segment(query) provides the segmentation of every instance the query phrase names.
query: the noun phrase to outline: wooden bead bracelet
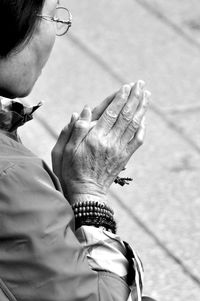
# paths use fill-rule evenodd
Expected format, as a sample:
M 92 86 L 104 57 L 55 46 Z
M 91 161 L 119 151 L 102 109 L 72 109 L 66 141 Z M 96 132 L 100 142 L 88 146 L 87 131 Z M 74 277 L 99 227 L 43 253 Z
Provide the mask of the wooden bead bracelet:
M 78 202 L 72 205 L 72 208 L 74 212 L 75 218 L 75 223 L 76 229 L 84 225 L 91 225 L 97 227 L 104 227 L 105 229 L 114 233 L 116 233 L 116 223 L 113 216 L 114 214 L 113 210 L 108 206 L 104 203 L 95 202 L 89 201 L 85 201 L 87 202 Z

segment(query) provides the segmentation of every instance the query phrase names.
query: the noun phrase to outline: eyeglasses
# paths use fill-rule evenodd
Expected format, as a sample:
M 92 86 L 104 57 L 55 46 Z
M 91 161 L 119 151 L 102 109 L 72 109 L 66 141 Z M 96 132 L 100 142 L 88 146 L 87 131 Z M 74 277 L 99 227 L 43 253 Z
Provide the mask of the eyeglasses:
M 48 21 L 55 22 L 56 24 L 56 34 L 57 36 L 61 36 L 65 35 L 68 31 L 72 24 L 72 16 L 70 12 L 67 8 L 63 7 L 57 7 L 56 9 L 56 13 L 55 17 L 53 17 L 46 15 L 36 15 L 39 17 L 43 19 Z

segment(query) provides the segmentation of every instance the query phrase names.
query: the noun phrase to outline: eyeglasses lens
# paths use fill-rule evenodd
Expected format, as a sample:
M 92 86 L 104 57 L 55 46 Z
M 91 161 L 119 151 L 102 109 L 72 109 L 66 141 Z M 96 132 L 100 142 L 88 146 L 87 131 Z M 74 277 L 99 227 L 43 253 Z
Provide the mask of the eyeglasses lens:
M 57 17 L 60 21 L 61 22 L 57 22 L 56 27 L 56 32 L 57 36 L 61 36 L 65 34 L 68 30 L 70 26 L 69 25 L 69 24 L 64 23 L 70 21 L 70 15 L 68 11 L 68 10 L 63 7 L 58 7 L 56 10 L 56 19 Z

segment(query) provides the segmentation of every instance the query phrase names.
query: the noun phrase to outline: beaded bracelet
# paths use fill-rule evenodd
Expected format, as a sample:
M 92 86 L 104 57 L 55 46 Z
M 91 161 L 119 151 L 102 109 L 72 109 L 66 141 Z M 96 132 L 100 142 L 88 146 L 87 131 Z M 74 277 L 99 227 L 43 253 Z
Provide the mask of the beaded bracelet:
M 113 210 L 108 206 L 104 203 L 95 202 L 89 201 L 85 201 L 87 202 L 78 202 L 72 205 L 72 208 L 74 212 L 75 216 L 75 223 L 76 229 L 84 225 L 91 225 L 97 227 L 104 227 L 105 229 L 114 233 L 116 233 L 116 223 L 113 216 L 114 214 Z

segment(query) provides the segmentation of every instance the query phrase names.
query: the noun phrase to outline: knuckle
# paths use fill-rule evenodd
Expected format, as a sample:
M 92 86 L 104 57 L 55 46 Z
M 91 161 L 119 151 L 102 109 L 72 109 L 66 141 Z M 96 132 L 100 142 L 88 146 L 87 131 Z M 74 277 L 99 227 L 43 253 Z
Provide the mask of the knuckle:
M 130 85 L 125 84 L 125 85 L 122 86 L 118 93 L 117 93 L 119 97 L 125 99 L 129 96 L 131 88 Z
M 146 109 L 148 108 L 149 102 L 147 99 L 145 99 L 142 105 L 143 108 Z
M 116 150 L 115 147 L 114 142 L 113 144 L 114 139 L 112 138 L 111 140 L 111 136 L 105 137 L 99 137 L 99 136 L 95 139 L 98 139 L 98 145 L 99 149 L 100 149 L 108 154 L 114 154 Z
M 84 120 L 77 120 L 74 125 L 75 130 L 76 129 L 83 128 L 87 128 L 89 124 L 88 121 Z
M 140 124 L 138 120 L 137 119 L 133 119 L 130 124 L 130 126 L 129 124 L 130 130 L 135 131 L 137 131 L 138 127 L 139 129 Z
M 99 132 L 94 130 L 89 133 L 85 139 L 85 142 L 87 146 L 89 149 L 93 149 L 93 150 L 97 148 L 100 148 L 102 143 L 103 143 L 104 140 L 99 133 Z
M 149 105 L 149 100 L 145 99 L 142 106 L 145 111 L 148 109 Z
M 141 120 L 140 116 L 136 115 L 136 117 L 135 115 L 132 121 L 134 125 L 135 124 L 138 128 L 140 125 Z
M 115 123 L 116 120 L 118 116 L 116 112 L 115 111 L 111 109 L 107 109 L 103 115 L 103 118 L 105 122 L 109 125 L 113 125 L 111 124 Z
M 113 163 L 117 161 L 118 162 L 120 161 L 121 155 L 121 151 L 119 154 L 119 150 L 115 147 L 108 147 L 106 152 L 107 154 L 107 158 L 108 158 L 113 161 Z
M 124 119 L 128 121 L 130 121 L 132 118 L 132 112 L 129 106 L 127 105 L 125 105 L 121 112 L 121 114 L 123 118 Z
M 110 109 L 107 109 L 105 113 L 106 113 L 106 117 L 110 118 L 111 119 L 116 119 L 117 118 L 117 114 L 114 110 Z

